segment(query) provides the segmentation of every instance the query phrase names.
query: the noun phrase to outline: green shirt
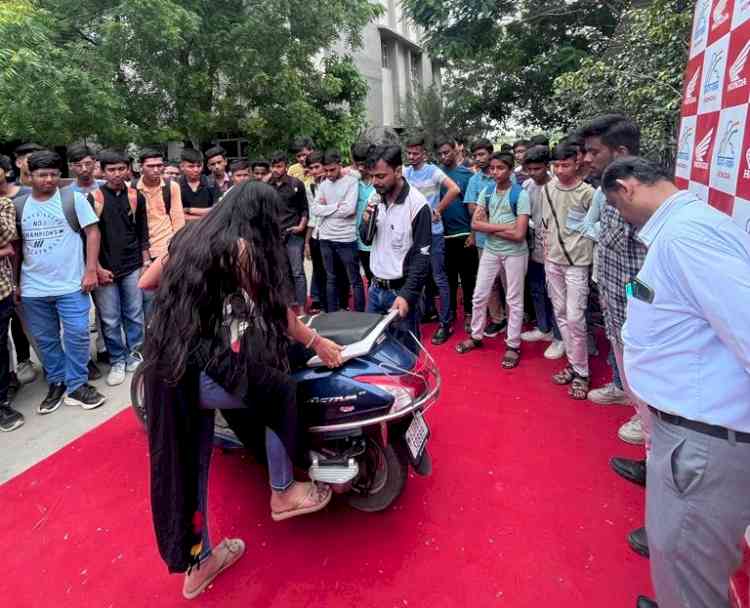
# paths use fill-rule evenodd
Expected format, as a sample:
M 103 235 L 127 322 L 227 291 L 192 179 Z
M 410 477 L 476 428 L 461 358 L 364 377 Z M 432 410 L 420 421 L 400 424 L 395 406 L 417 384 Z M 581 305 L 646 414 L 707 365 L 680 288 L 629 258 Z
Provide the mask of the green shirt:
M 488 210 L 488 222 L 494 224 L 514 224 L 517 220 L 510 204 L 510 188 L 504 191 L 494 191 L 491 195 Z M 511 241 L 488 233 L 485 245 L 486 250 L 498 255 L 507 256 L 515 256 L 527 254 L 529 249 L 525 238 L 520 241 Z M 517 207 L 517 214 L 530 216 L 530 200 L 527 192 L 523 189 L 519 195 Z M 487 205 L 486 200 L 487 193 L 483 190 L 477 203 Z

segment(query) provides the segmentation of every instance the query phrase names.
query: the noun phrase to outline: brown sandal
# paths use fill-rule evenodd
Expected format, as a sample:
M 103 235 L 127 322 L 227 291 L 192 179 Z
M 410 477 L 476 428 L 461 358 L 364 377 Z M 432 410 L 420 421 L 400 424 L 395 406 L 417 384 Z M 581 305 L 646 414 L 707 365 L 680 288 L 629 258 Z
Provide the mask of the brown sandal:
M 573 381 L 576 376 L 575 372 L 571 366 L 567 366 L 567 367 L 555 374 L 552 378 L 553 383 L 560 385 L 565 385 L 569 384 Z
M 483 344 L 482 340 L 477 340 L 470 337 L 456 344 L 455 350 L 460 354 L 463 354 L 475 349 L 476 348 L 480 348 Z
M 520 362 L 521 352 L 519 348 L 507 347 L 501 364 L 504 369 L 512 369 L 518 366 L 519 362 Z
M 272 520 L 278 522 L 301 515 L 313 513 L 323 509 L 330 502 L 332 495 L 332 491 L 330 487 L 324 484 L 319 484 L 312 482 L 306 495 L 294 508 L 282 511 L 272 511 Z
M 587 399 L 590 386 L 589 378 L 576 374 L 575 378 L 572 381 L 568 391 L 570 397 L 575 400 L 583 400 Z
M 245 551 L 245 543 L 239 538 L 231 539 L 225 538 L 218 546 L 213 549 L 212 553 L 216 558 L 213 571 L 208 571 L 206 565 L 203 566 L 203 573 L 200 566 L 194 569 L 197 574 L 202 576 L 195 576 L 200 580 L 191 580 L 187 574 L 183 585 L 183 596 L 187 599 L 194 599 L 204 591 L 215 579 L 219 574 L 234 564 L 241 558 Z

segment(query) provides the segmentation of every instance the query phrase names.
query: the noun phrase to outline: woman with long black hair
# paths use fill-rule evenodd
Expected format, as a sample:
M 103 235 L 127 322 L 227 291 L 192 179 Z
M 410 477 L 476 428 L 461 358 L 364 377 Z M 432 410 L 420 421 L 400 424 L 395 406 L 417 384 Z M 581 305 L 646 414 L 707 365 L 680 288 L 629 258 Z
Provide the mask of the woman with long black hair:
M 220 573 L 239 559 L 246 549 L 241 539 L 225 539 L 212 550 L 207 527 L 207 483 L 213 435 L 215 409 L 222 409 L 230 424 L 234 421 L 245 429 L 264 430 L 272 489 L 271 510 L 274 521 L 324 509 L 332 494 L 328 487 L 294 481 L 291 458 L 296 451 L 296 387 L 288 372 L 287 350 L 290 337 L 315 351 L 329 367 L 341 364 L 340 347 L 303 325 L 286 305 L 290 300 L 283 278 L 286 274 L 286 261 L 275 210 L 278 204 L 276 191 L 264 184 L 252 182 L 233 188 L 205 218 L 184 228 L 172 241 L 167 260 L 161 260 L 142 277 L 141 286 L 158 287 L 144 349 L 144 401 L 147 412 L 150 458 L 152 512 L 159 550 L 171 572 L 187 572 L 182 594 L 189 599 L 198 596 Z

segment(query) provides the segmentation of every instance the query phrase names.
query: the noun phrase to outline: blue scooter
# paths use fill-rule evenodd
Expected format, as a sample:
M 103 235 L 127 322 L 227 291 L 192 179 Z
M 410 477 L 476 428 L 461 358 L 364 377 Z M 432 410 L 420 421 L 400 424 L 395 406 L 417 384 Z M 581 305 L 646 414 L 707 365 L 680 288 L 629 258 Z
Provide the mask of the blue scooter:
M 321 335 L 343 346 L 343 366 L 329 370 L 316 355 L 292 371 L 298 386 L 298 406 L 304 432 L 306 461 L 294 463 L 307 468 L 311 479 L 330 485 L 337 494 L 345 494 L 350 505 L 359 510 L 371 512 L 384 510 L 396 500 L 403 490 L 410 465 L 419 475 L 429 475 L 432 465 L 427 446 L 430 432 L 423 415 L 437 400 L 440 392 L 441 378 L 433 358 L 417 340 L 419 353 L 411 352 L 388 331 L 391 324 L 397 322 L 398 313 L 393 311 L 386 315 L 342 311 L 335 313 L 321 314 L 303 320 Z M 140 420 L 146 421 L 142 403 L 142 377 L 137 370 L 131 385 L 132 406 Z

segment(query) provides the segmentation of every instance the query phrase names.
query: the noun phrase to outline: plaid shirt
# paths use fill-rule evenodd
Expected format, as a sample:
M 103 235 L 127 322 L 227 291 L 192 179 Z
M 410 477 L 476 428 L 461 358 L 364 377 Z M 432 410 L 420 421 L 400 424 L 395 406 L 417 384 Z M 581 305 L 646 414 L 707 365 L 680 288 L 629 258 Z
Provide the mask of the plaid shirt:
M 17 238 L 15 207 L 10 198 L 4 197 L 0 197 L 0 248 L 8 245 Z M 8 255 L 0 257 L 0 300 L 7 298 L 13 293 L 15 283 L 13 274 L 12 256 Z
M 599 293 L 604 315 L 606 335 L 610 340 L 622 345 L 621 331 L 626 319 L 627 300 L 625 288 L 626 284 L 638 274 L 645 260 L 647 249 L 641 242 L 636 239 L 637 230 L 623 219 L 620 213 L 611 204 L 603 204 L 601 211 L 601 230 L 599 235 L 597 251 L 597 277 Z

